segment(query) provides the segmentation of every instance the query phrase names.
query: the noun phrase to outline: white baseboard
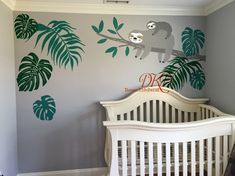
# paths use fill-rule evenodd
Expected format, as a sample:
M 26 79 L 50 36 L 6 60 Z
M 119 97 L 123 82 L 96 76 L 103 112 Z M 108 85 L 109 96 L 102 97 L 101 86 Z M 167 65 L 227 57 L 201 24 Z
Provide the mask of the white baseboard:
M 19 176 L 106 176 L 108 171 L 108 168 L 87 168 L 89 169 L 84 169 L 68 170 L 54 171 L 42 172 L 26 173 L 21 173 L 16 175 Z

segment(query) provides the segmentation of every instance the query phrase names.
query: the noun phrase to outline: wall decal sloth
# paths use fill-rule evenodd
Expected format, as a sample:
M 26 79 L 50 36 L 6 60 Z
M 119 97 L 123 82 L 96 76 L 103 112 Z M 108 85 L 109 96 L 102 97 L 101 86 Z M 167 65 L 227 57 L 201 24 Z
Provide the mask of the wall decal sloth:
M 144 31 L 140 30 L 134 30 L 129 33 L 129 39 L 132 43 L 137 44 L 141 44 L 145 47 L 143 49 L 141 48 L 137 48 L 137 51 L 135 57 L 140 57 L 140 59 L 143 59 L 149 55 L 153 47 L 154 48 L 159 48 L 165 50 L 165 52 L 164 53 L 160 52 L 158 54 L 158 59 L 160 63 L 163 63 L 169 60 L 171 56 L 175 42 L 175 39 L 172 33 L 172 28 L 169 23 L 163 22 L 157 22 L 151 21 L 146 24 L 148 29 Z M 163 54 L 165 55 L 163 59 Z

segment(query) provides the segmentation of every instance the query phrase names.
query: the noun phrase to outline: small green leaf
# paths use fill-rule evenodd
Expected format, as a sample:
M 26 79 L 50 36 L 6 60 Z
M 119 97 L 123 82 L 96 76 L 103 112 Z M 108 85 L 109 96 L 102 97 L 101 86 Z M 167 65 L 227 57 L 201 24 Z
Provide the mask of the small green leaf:
M 117 34 L 116 31 L 112 30 L 113 29 L 108 29 L 109 32 L 113 34 Z
M 100 40 L 96 43 L 100 44 L 104 43 L 108 40 L 106 39 L 105 38 Z
M 99 30 L 96 26 L 92 25 L 92 29 L 97 33 L 99 33 Z
M 118 29 L 118 22 L 116 18 L 114 16 L 113 19 L 113 25 L 116 30 Z
M 33 111 L 34 113 L 38 119 L 44 121 L 42 120 L 50 121 L 52 120 L 54 115 L 56 112 L 56 105 L 54 100 L 51 96 L 47 95 L 43 95 L 45 96 L 42 96 L 40 100 L 35 101 L 33 104 Z
M 122 23 L 118 26 L 117 31 L 121 29 L 124 25 L 124 23 Z
M 130 51 L 129 47 L 127 45 L 125 52 L 126 56 L 128 56 Z
M 114 50 L 118 48 L 116 47 L 112 47 L 108 48 L 105 52 L 106 53 L 110 53 L 114 51 Z
M 200 90 L 204 87 L 206 80 L 204 72 L 202 70 L 198 70 L 194 72 L 193 72 L 191 76 L 190 83 L 193 88 L 196 89 Z
M 102 19 L 99 25 L 99 33 L 103 31 L 104 25 L 104 23 Z

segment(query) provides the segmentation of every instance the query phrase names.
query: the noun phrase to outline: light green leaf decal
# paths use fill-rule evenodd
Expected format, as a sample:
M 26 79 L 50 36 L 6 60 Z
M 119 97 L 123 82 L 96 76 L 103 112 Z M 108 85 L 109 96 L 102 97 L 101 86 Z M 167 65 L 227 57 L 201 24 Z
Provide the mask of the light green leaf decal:
M 102 44 L 106 42 L 108 40 L 105 38 L 103 39 L 101 39 L 96 43 L 101 44 Z
M 200 48 L 202 49 L 204 45 L 205 39 L 204 33 L 200 30 L 194 30 L 188 27 L 182 32 L 182 36 L 183 50 L 186 56 L 191 56 L 195 55 L 199 53 Z
M 181 57 L 177 57 L 172 60 L 171 60 L 169 65 L 165 67 L 161 73 L 159 74 L 162 74 L 162 82 L 161 80 L 162 86 L 169 87 L 169 88 L 177 90 L 182 89 L 182 88 L 186 82 L 188 82 L 191 78 L 193 73 L 198 72 L 198 71 L 202 72 L 202 68 L 201 64 L 197 61 L 190 61 L 186 58 Z
M 118 50 L 117 47 L 110 47 L 112 48 L 108 48 L 105 52 L 106 53 L 112 53 L 112 57 L 115 57 L 117 53 Z
M 191 75 L 190 83 L 193 88 L 196 89 L 200 90 L 204 87 L 206 80 L 204 72 L 201 70 L 199 70 L 195 72 Z
M 52 120 L 54 115 L 56 111 L 56 105 L 54 100 L 51 96 L 47 95 L 41 97 L 41 100 L 38 100 L 33 103 L 33 111 L 37 118 L 41 120 L 45 120 L 48 121 Z
M 40 59 L 38 57 L 35 53 L 31 53 L 27 56 L 26 56 L 23 58 L 19 67 L 19 73 L 17 77 L 17 81 L 19 89 L 19 91 L 30 91 L 37 90 L 40 86 L 40 85 L 44 86 L 51 77 L 52 70 L 53 70 L 51 65 L 49 61 L 48 60 Z
M 125 52 L 126 56 L 128 56 L 130 51 L 129 47 L 127 45 Z
M 40 33 L 37 38 L 35 46 L 36 46 L 39 42 L 43 37 L 41 49 L 43 51 L 45 46 L 47 45 L 47 54 L 50 54 L 54 64 L 59 65 L 60 68 L 62 65 L 66 68 L 69 63 L 70 66 L 72 70 L 74 66 L 74 64 L 78 65 L 78 59 L 82 60 L 82 55 L 81 57 L 80 51 L 84 52 L 82 46 L 85 46 L 81 41 L 79 37 L 73 33 L 75 28 L 71 27 L 69 23 L 65 21 L 57 21 L 55 20 L 50 22 L 46 27 L 42 24 L 38 24 L 38 30 Z
M 25 14 L 21 14 L 17 16 L 14 22 L 14 25 L 16 36 L 18 39 L 30 39 L 37 31 L 37 22 L 35 20 L 30 18 L 29 15 Z

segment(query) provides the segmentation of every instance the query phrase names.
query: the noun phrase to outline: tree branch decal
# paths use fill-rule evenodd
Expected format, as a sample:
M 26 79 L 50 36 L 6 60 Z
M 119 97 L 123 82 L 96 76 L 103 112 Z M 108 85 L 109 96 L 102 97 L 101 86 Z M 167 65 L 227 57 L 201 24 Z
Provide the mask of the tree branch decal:
M 119 30 L 123 28 L 124 24 L 125 23 L 121 23 L 119 26 L 117 20 L 114 16 L 113 21 L 113 25 L 114 29 L 107 29 L 108 32 L 112 34 L 117 36 L 118 37 L 113 37 L 102 33 L 104 28 L 104 23 L 102 19 L 100 23 L 99 24 L 99 28 L 94 25 L 92 25 L 92 29 L 96 32 L 97 35 L 101 37 L 101 39 L 96 43 L 101 44 L 103 44 L 109 40 L 112 41 L 118 42 L 123 44 L 124 45 L 114 46 L 110 47 L 112 48 L 108 48 L 106 53 L 113 53 L 113 58 L 117 53 L 117 49 L 121 47 L 132 47 L 135 49 L 139 48 L 140 49 L 144 49 L 145 47 L 144 45 L 132 43 L 132 42 L 128 40 L 121 36 L 119 32 Z M 184 45 L 186 49 L 183 51 L 173 49 L 172 53 L 170 54 L 176 57 L 183 57 L 188 59 L 191 60 L 205 61 L 207 56 L 201 55 L 199 53 L 198 43 L 196 39 L 196 42 L 191 44 L 190 42 L 194 42 L 195 41 L 190 34 L 184 36 L 184 38 L 188 37 L 188 39 Z M 202 49 L 204 42 L 204 35 L 200 30 L 196 30 L 196 33 L 195 38 L 200 38 L 199 43 Z M 165 49 L 153 47 L 150 51 L 160 53 L 165 53 Z M 194 34 L 192 29 L 190 28 L 186 28 L 184 32 L 183 30 L 182 36 L 190 29 L 189 34 L 190 32 Z M 196 49 L 192 49 L 191 54 L 189 54 L 190 47 L 194 47 Z M 129 49 L 125 49 L 127 50 L 126 54 L 128 57 L 129 51 Z M 185 46 L 188 44 L 188 47 Z M 185 41 L 186 40 L 182 41 L 185 42 Z

